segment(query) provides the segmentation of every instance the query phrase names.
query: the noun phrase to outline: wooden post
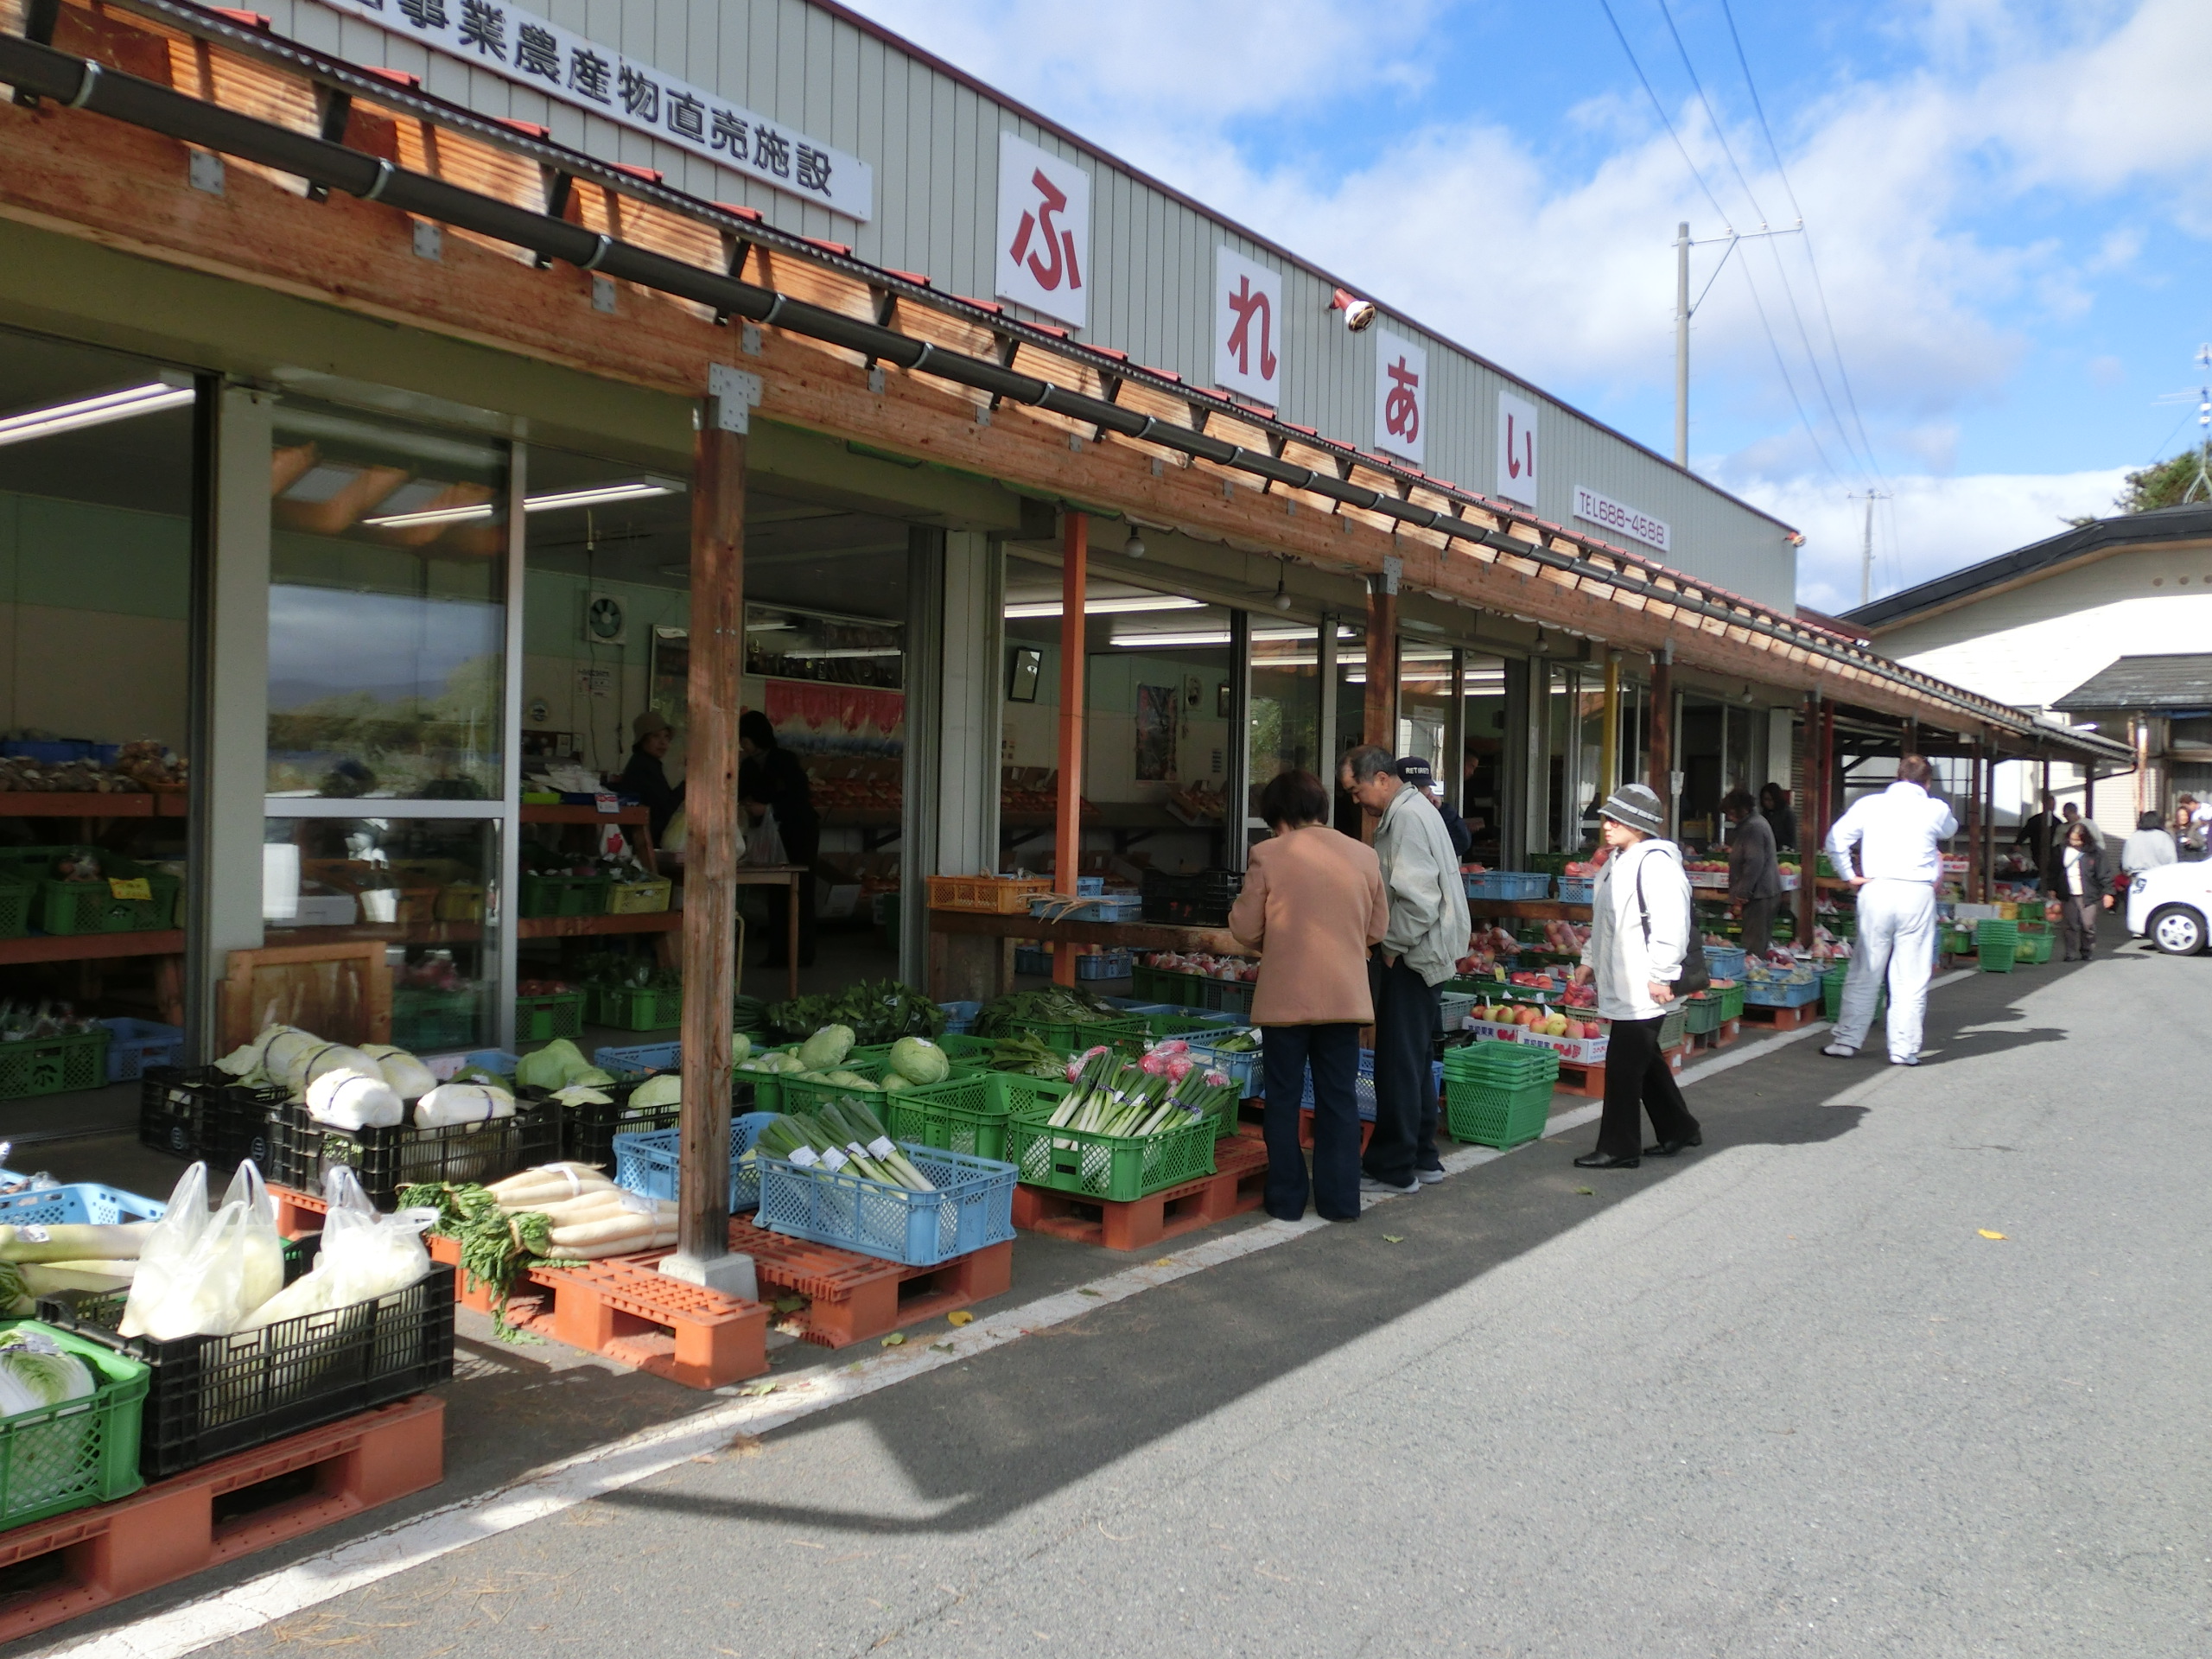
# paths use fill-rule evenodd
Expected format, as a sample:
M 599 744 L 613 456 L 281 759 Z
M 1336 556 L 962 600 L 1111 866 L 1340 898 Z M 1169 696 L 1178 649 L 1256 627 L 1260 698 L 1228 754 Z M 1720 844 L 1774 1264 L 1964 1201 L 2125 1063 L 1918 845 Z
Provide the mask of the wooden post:
M 1646 783 L 1659 799 L 1664 833 L 1672 835 L 1675 823 L 1671 785 L 1674 696 L 1671 681 L 1671 648 L 1662 647 L 1652 655 L 1650 664 L 1650 687 L 1649 741 Z
M 1395 757 L 1399 683 L 1396 605 L 1397 581 L 1395 570 L 1387 569 L 1383 574 L 1369 577 L 1362 738 L 1363 743 L 1380 745 Z M 1362 839 L 1371 843 L 1379 820 L 1362 815 Z
M 1966 887 L 1969 902 L 1980 903 L 1986 901 L 1986 876 L 1980 856 L 1980 823 L 1982 786 L 1983 750 L 1978 739 L 1974 745 L 1970 767 L 1969 789 L 1964 827 L 1967 867 Z
M 1063 516 L 1063 581 L 1058 762 L 1055 886 L 1059 893 L 1075 896 L 1080 864 L 1081 822 L 1080 810 L 1084 771 L 1088 520 L 1084 513 L 1067 511 Z M 1054 950 L 1054 980 L 1070 987 L 1077 982 L 1075 947 L 1063 944 Z
M 1600 803 L 1616 787 L 1618 772 L 1620 703 L 1619 663 L 1617 653 L 1607 650 L 1604 664 L 1602 727 L 1600 739 L 1599 773 L 1592 793 Z M 1578 835 L 1582 816 L 1590 803 L 1578 800 L 1572 802 L 1567 821 Z M 1579 732 L 1573 741 L 1576 751 L 1580 749 Z
M 1982 808 L 1982 844 L 1980 849 L 1986 898 L 1993 895 L 1995 847 L 1994 804 L 1996 796 L 1995 773 L 1999 757 L 1993 745 L 1989 749 L 1985 774 Z
M 1815 780 L 1819 773 L 1821 699 L 1811 693 L 1805 702 L 1802 782 L 1796 797 L 1801 882 L 1797 898 L 1795 943 L 1799 949 L 1809 950 L 1814 942 L 1818 897 L 1817 877 L 1819 852 L 1826 840 L 1826 826 L 1820 822 L 1820 791 Z
M 742 594 L 746 450 L 749 407 L 760 396 L 757 378 L 715 365 L 694 446 L 686 774 L 687 864 L 683 930 L 682 1097 L 678 1191 L 678 1254 L 698 1264 L 728 1256 L 732 1010 L 734 993 L 735 866 L 737 861 L 736 729 L 744 640 Z

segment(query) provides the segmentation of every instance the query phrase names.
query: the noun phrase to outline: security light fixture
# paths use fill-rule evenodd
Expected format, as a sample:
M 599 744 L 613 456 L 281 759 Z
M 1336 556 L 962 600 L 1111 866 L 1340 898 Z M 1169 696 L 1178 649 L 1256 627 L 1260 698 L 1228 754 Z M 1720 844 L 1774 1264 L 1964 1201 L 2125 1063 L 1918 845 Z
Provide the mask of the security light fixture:
M 1146 556 L 1147 547 L 1137 529 L 1132 528 L 1124 543 L 1122 551 L 1125 557 L 1134 560 L 1142 559 Z
M 185 406 L 192 402 L 195 394 L 188 377 L 173 372 L 149 384 L 25 412 L 0 420 L 0 447 Z
M 1354 333 L 1364 331 L 1375 321 L 1378 315 L 1378 308 L 1373 302 L 1360 298 L 1340 288 L 1333 289 L 1330 309 L 1342 311 L 1346 328 Z
M 1273 601 L 1275 609 L 1287 613 L 1292 607 L 1293 601 L 1287 591 L 1287 564 L 1279 568 L 1278 587 Z

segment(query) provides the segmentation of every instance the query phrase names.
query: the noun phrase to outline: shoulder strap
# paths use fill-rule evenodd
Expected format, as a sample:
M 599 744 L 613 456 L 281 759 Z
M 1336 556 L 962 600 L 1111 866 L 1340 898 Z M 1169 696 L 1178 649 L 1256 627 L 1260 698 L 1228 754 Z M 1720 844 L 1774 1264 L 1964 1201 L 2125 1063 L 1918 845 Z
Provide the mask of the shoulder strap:
M 1639 856 L 1634 879 L 1636 895 L 1639 908 L 1645 943 L 1648 950 L 1650 943 L 1650 925 L 1648 906 L 1644 898 L 1642 882 L 1642 865 L 1644 861 Z

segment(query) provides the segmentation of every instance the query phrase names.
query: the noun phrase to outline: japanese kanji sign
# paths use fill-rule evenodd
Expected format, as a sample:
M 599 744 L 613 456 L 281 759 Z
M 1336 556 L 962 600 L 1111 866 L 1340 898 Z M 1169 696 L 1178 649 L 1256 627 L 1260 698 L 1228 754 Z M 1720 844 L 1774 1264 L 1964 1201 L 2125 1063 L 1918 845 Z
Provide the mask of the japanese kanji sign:
M 1281 277 L 1223 245 L 1217 251 L 1214 377 L 1217 385 L 1271 407 L 1279 404 L 1282 368 L 1284 315 Z
M 1537 506 L 1538 411 L 1533 404 L 1503 391 L 1499 395 L 1497 465 L 1495 493 L 1532 508 Z
M 873 170 L 868 163 L 574 33 L 502 0 L 321 0 L 333 9 L 376 22 L 397 37 L 412 40 L 544 94 L 693 152 L 714 162 L 859 221 L 872 215 Z
M 1375 447 L 1418 465 L 1423 465 L 1429 408 L 1428 372 L 1425 349 L 1377 327 L 1373 332 L 1376 353 Z
M 1670 525 L 1583 486 L 1575 486 L 1573 515 L 1665 552 L 1670 551 Z
M 998 190 L 996 294 L 1079 329 L 1086 326 L 1089 290 L 1090 181 L 1077 163 L 1052 155 L 1002 131 Z

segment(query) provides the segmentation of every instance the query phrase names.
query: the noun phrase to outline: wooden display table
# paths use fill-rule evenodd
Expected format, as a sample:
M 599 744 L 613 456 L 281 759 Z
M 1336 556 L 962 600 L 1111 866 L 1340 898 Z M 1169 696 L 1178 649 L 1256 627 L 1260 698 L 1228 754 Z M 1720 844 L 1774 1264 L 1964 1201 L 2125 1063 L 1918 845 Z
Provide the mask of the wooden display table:
M 991 1000 L 1012 987 L 1014 943 L 1018 940 L 1147 950 L 1255 957 L 1257 953 L 1239 944 L 1225 929 L 1182 926 L 1164 924 L 1049 921 L 1028 916 L 931 908 L 929 912 L 929 993 L 936 1000 Z

